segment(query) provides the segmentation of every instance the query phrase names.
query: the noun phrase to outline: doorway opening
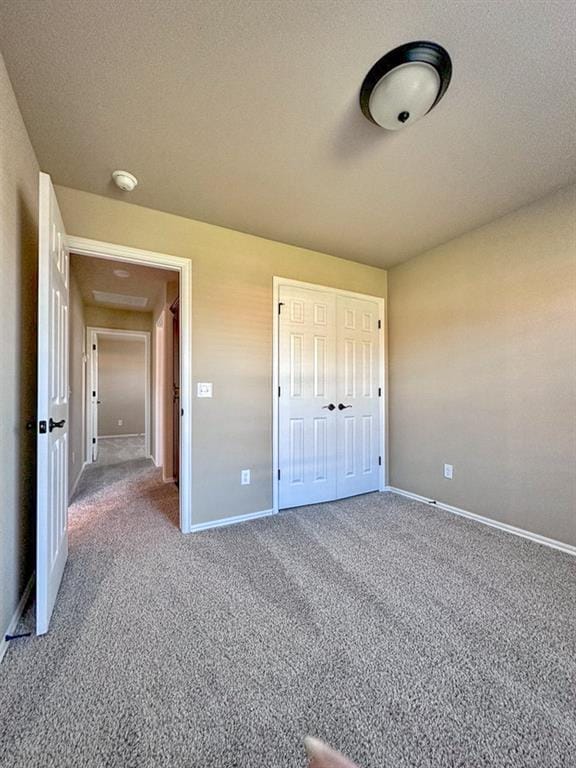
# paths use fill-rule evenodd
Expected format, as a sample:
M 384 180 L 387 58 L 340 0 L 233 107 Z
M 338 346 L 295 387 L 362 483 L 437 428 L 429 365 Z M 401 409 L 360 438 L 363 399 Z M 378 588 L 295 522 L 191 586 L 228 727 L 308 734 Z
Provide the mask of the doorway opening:
M 181 305 L 183 300 L 189 318 L 189 272 L 153 258 L 153 262 L 130 249 L 120 249 L 119 255 L 101 251 L 96 244 L 79 240 L 79 246 L 70 245 L 69 424 L 69 499 L 74 504 L 86 501 L 87 495 L 150 470 L 165 483 L 175 487 L 179 509 L 178 524 L 183 533 L 189 530 L 189 498 L 183 498 L 182 474 L 188 491 L 190 473 L 180 467 L 186 451 L 180 448 L 185 433 L 189 435 L 189 419 L 182 418 L 189 400 L 189 359 L 181 360 L 181 337 L 189 334 L 181 328 Z
M 121 261 L 78 254 L 71 252 L 69 266 L 70 331 L 69 346 L 69 494 L 70 501 L 81 499 L 85 507 L 90 496 L 117 482 L 127 483 L 139 472 L 150 478 L 160 470 L 163 482 L 178 485 L 179 472 L 180 404 L 179 313 L 180 280 L 178 272 L 140 264 L 127 265 Z M 170 451 L 165 445 L 169 435 Z
M 150 331 L 128 331 L 105 328 L 87 327 L 87 359 L 86 426 L 87 440 L 85 449 L 88 462 L 104 466 L 142 459 L 150 459 L 151 434 L 150 423 L 151 399 L 151 378 Z

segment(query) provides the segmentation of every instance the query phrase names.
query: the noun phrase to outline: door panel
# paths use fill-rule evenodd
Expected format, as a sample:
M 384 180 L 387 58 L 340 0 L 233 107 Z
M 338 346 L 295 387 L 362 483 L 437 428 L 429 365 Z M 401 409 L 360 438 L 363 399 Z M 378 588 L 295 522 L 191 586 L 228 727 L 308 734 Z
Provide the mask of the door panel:
M 47 632 L 67 557 L 68 547 L 67 518 L 68 497 L 68 317 L 69 297 L 68 253 L 65 242 L 65 233 L 56 198 L 49 175 L 40 173 L 39 213 L 38 359 L 37 530 L 37 594 L 36 609 L 37 635 Z
M 336 498 L 336 419 L 333 412 L 326 408 L 335 398 L 336 329 L 335 297 L 324 292 L 283 285 L 280 289 L 281 306 L 279 347 L 280 355 L 279 397 L 280 479 L 279 506 L 283 508 L 326 501 Z
M 336 298 L 337 348 L 337 406 L 339 459 L 338 464 L 337 495 L 341 498 L 377 490 L 379 486 L 380 407 L 378 386 L 379 382 L 379 306 L 377 302 L 338 294 Z

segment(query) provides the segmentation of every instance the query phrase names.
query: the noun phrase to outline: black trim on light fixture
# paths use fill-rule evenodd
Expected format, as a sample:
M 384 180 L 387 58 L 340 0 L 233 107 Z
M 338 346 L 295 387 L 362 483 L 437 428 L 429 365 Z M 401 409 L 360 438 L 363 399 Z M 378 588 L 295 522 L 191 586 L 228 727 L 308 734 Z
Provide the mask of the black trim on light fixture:
M 428 112 L 432 110 L 444 95 L 450 83 L 452 72 L 452 63 L 448 52 L 441 46 L 435 43 L 427 41 L 417 41 L 401 45 L 386 54 L 373 65 L 363 81 L 360 92 L 360 106 L 363 113 L 368 120 L 377 125 L 370 112 L 369 107 L 370 97 L 375 87 L 385 75 L 394 69 L 404 64 L 411 63 L 424 63 L 430 65 L 437 71 L 440 81 L 439 93 Z

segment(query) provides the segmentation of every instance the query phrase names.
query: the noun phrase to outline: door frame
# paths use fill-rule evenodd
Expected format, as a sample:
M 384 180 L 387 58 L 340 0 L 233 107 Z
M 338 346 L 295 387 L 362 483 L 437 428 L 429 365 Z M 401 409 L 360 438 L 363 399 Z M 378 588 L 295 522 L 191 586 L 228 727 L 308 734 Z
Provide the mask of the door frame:
M 86 330 L 87 342 L 87 362 L 88 384 L 86 391 L 86 411 L 87 415 L 86 424 L 86 464 L 93 463 L 92 452 L 93 438 L 98 439 L 98 435 L 94 434 L 93 403 L 92 393 L 94 389 L 96 368 L 99 359 L 94 350 L 94 346 L 97 342 L 98 336 L 112 336 L 120 338 L 126 338 L 143 340 L 145 349 L 145 368 L 146 372 L 145 385 L 145 444 L 146 458 L 151 458 L 151 425 L 150 421 L 151 407 L 151 389 L 150 382 L 151 378 L 150 341 L 151 333 L 146 331 L 137 331 L 110 329 L 109 328 L 88 326 Z
M 183 533 L 191 533 L 193 521 L 192 496 L 192 419 L 193 415 L 192 376 L 192 261 L 187 258 L 129 247 L 86 238 L 67 235 L 67 245 L 69 253 L 147 266 L 154 266 L 174 271 L 179 277 L 181 350 L 180 362 L 181 404 L 180 457 L 179 513 L 180 528 Z
M 272 460 L 273 474 L 272 478 L 273 486 L 273 513 L 279 512 L 279 403 L 278 390 L 280 377 L 279 336 L 280 329 L 278 309 L 280 286 L 292 286 L 377 302 L 379 309 L 379 318 L 382 330 L 379 341 L 379 385 L 382 389 L 379 407 L 380 423 L 381 427 L 379 445 L 382 461 L 379 470 L 379 492 L 385 491 L 387 486 L 387 404 L 388 400 L 387 385 L 387 352 L 386 303 L 385 298 L 312 283 L 277 276 L 273 276 L 273 374 L 272 378 L 273 450 Z

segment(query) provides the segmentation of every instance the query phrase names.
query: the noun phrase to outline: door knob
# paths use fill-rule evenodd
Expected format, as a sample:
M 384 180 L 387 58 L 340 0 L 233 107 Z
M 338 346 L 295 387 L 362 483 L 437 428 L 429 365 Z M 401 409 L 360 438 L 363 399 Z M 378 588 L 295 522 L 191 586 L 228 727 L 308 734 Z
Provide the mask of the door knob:
M 65 418 L 60 421 L 56 422 L 50 417 L 49 424 L 49 431 L 51 432 L 56 428 L 63 428 L 66 422 Z
M 337 407 L 332 403 L 331 403 L 328 405 L 322 406 L 323 409 L 327 409 L 331 411 L 335 409 Z
M 338 409 L 341 411 L 348 408 L 352 408 L 352 405 L 344 405 L 343 403 L 339 403 L 338 405 Z

